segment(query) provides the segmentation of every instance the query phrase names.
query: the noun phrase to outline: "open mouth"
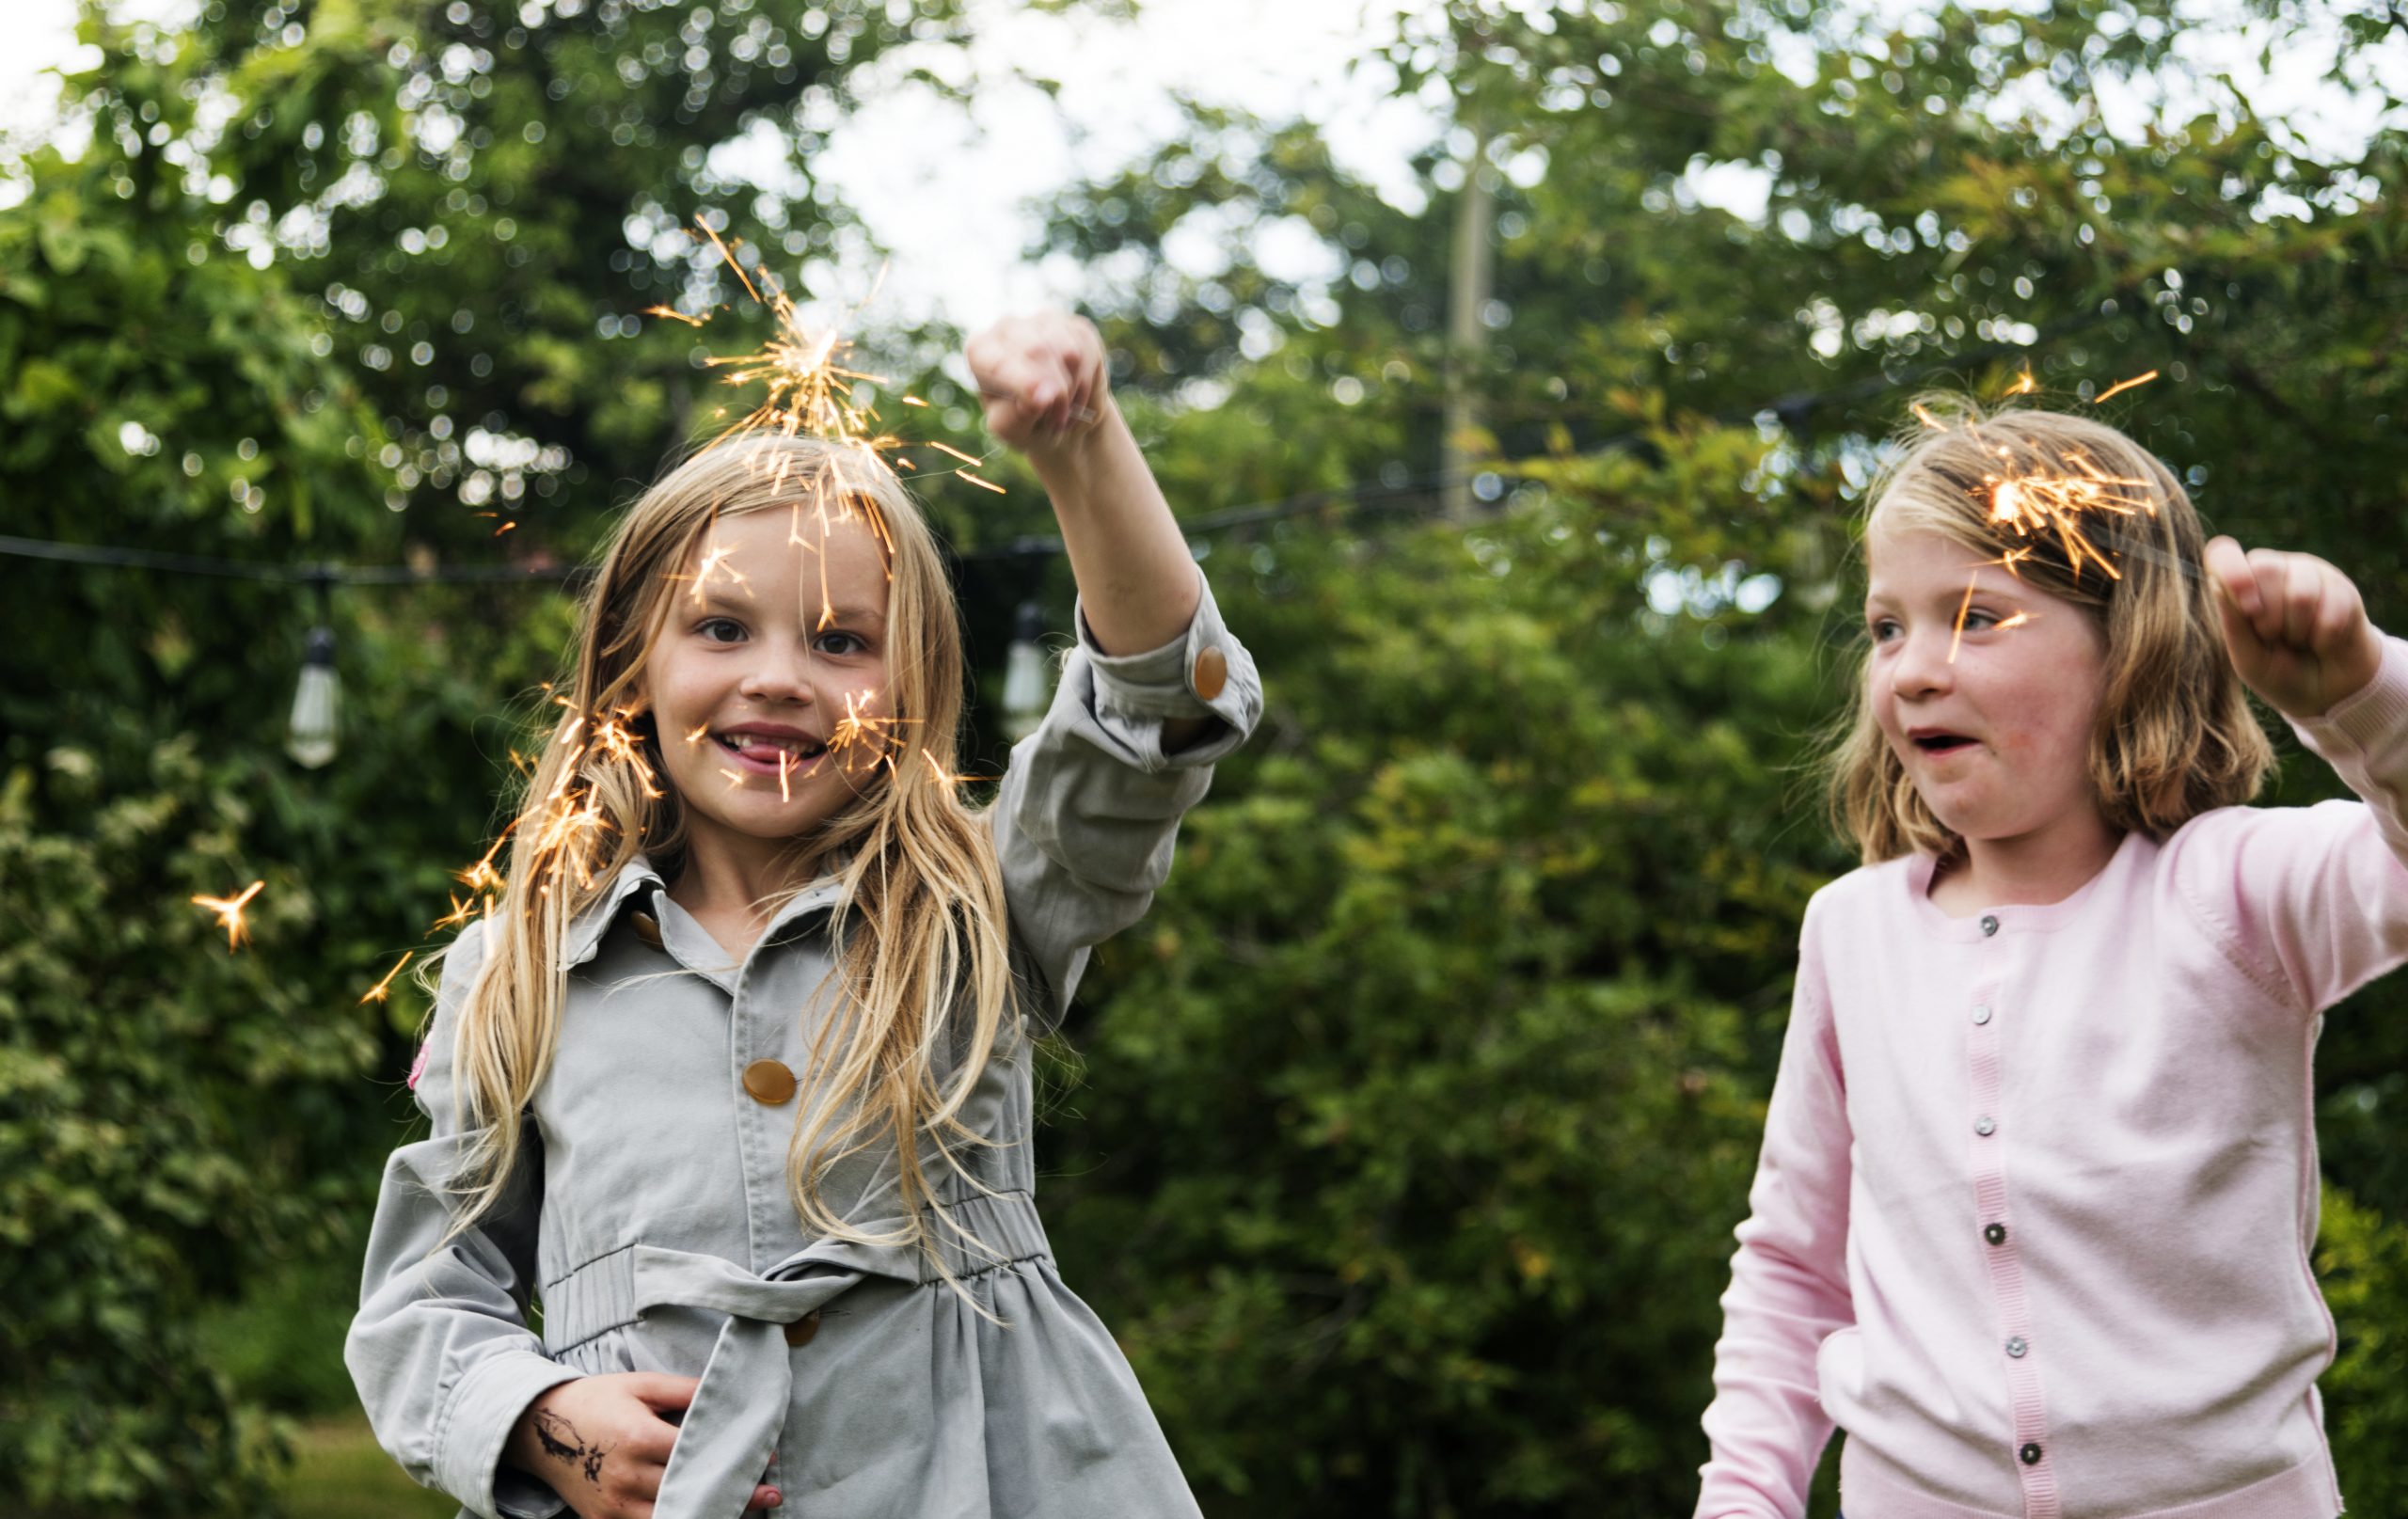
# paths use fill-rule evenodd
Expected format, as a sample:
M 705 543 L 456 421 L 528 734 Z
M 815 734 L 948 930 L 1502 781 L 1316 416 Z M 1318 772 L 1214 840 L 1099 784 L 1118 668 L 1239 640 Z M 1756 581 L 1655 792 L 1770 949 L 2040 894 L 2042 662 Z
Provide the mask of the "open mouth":
M 739 731 L 714 734 L 710 736 L 741 768 L 768 776 L 792 775 L 817 763 L 828 752 L 824 743 L 805 736 L 773 736 Z
M 1924 752 L 1936 755 L 1953 753 L 1972 747 L 1974 741 L 1963 736 L 1948 733 L 1923 733 L 1910 736 L 1910 741 Z

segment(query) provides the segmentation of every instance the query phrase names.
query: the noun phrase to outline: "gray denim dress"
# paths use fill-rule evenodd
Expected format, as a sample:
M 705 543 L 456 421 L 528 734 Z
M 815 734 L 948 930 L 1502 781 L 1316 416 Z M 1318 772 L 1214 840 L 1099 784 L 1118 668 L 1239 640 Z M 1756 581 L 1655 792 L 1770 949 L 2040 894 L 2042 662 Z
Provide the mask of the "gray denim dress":
M 737 1519 L 758 1480 L 782 1490 L 784 1514 L 820 1519 L 1193 1519 L 1198 1510 L 1125 1358 L 1097 1317 L 1059 1278 L 1034 1200 L 1032 1081 L 1026 1033 L 1015 1033 L 987 1067 L 963 1118 L 993 1146 L 955 1147 L 982 1184 L 939 1182 L 952 1212 L 988 1249 L 949 1242 L 947 1264 L 991 1320 L 942 1282 L 916 1248 L 806 1238 L 786 1189 L 788 1144 L 810 1086 L 786 1092 L 836 989 L 827 924 L 837 888 L 824 881 L 791 900 L 739 965 L 667 895 L 658 875 L 638 859 L 571 928 L 569 995 L 554 1065 L 534 1096 L 511 1204 L 438 1251 L 455 1200 L 445 1195 L 469 1144 L 454 1115 L 452 1020 L 484 957 L 481 924 L 464 933 L 447 963 L 417 1095 L 433 1135 L 395 1150 L 385 1171 L 346 1359 L 379 1441 L 412 1476 L 483 1515 L 540 1519 L 565 1507 L 549 1486 L 499 1460 L 515 1423 L 536 1394 L 580 1374 L 653 1369 L 702 1378 L 666 1472 L 655 1519 Z M 1092 945 L 1140 919 L 1168 871 L 1179 818 L 1207 792 L 1212 764 L 1251 733 L 1262 703 L 1253 660 L 1224 627 L 1208 588 L 1185 639 L 1144 655 L 1105 657 L 1082 630 L 1043 725 L 1017 747 L 990 817 L 1017 951 L 1045 1020 L 1066 1007 Z M 867 1155 L 830 1177 L 825 1195 L 871 1232 L 897 1214 L 893 1162 Z M 1183 716 L 1220 720 L 1200 742 L 1165 756 L 1161 723 Z

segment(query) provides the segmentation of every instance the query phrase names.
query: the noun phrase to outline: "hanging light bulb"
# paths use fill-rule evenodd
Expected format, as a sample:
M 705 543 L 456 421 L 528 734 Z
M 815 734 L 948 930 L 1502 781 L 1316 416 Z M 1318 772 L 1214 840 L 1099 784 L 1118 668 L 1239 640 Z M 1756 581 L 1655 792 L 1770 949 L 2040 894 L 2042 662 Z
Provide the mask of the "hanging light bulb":
M 1043 630 L 1041 609 L 1035 601 L 1024 601 L 1016 611 L 1014 637 L 1008 646 L 1002 703 L 1004 730 L 1008 739 L 1015 743 L 1034 731 L 1041 721 L 1050 699 L 1050 680 L 1043 651 L 1038 641 Z
M 303 767 L 314 768 L 328 763 L 337 753 L 340 682 L 335 664 L 335 639 L 331 627 L 322 625 L 312 629 L 293 701 L 285 745 L 289 756 Z

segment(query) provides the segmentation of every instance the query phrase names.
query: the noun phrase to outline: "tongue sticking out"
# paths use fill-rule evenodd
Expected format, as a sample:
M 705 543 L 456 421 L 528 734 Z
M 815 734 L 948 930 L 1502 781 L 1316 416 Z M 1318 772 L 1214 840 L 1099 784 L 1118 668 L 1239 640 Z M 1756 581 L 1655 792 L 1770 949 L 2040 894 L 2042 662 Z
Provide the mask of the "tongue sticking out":
M 822 746 L 805 741 L 791 747 L 748 735 L 738 735 L 722 740 L 732 751 L 747 760 L 765 766 L 800 766 L 818 757 L 824 751 Z

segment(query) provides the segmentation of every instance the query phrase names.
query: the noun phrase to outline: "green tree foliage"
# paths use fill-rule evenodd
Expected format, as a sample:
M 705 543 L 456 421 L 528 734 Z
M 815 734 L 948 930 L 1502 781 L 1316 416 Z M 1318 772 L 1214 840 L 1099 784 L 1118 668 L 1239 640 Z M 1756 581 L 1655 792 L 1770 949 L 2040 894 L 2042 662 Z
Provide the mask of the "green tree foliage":
M 1191 514 L 1304 498 L 1310 508 L 1201 535 L 1218 591 L 1271 677 L 1262 740 L 1226 767 L 1153 918 L 1103 953 L 1065 1045 L 1047 1190 L 1059 1251 L 1119 1331 L 1215 1513 L 1681 1512 L 1690 1498 L 1717 1305 L 1782 1025 L 1798 908 L 1845 861 L 1816 821 L 1804 759 L 1850 668 L 1846 521 L 1911 389 L 1941 381 L 2000 390 L 2023 364 L 2059 404 L 2160 370 L 2108 410 L 2178 466 L 2219 526 L 2341 561 L 2402 626 L 2400 135 L 2328 163 L 2226 82 L 2185 74 L 2164 0 L 1913 13 L 1728 0 L 1563 8 L 1449 0 L 1409 11 L 1372 61 L 1451 119 L 1403 205 L 1352 179 L 1313 128 L 1198 108 L 1183 140 L 1062 202 L 1050 241 L 1093 264 L 1124 395 L 1173 498 Z M 770 6 L 763 0 L 214 0 L 181 32 L 87 21 L 103 62 L 71 81 L 90 145 L 33 154 L 0 221 L 0 530 L 255 562 L 563 564 L 720 403 L 700 354 L 750 347 L 765 327 L 696 219 L 792 286 L 843 290 L 864 244 L 811 176 L 856 62 L 960 27 L 945 4 Z M 272 1444 L 258 1405 L 307 1406 L 332 1371 L 261 1364 L 302 1335 L 276 1300 L 344 1275 L 423 1002 L 404 974 L 385 1005 L 358 999 L 441 912 L 509 775 L 509 701 L 554 671 L 566 605 L 546 588 L 346 588 L 331 600 L 350 704 L 341 761 L 298 772 L 277 740 L 313 600 L 305 586 L 0 562 L 0 1509 L 62 1516 L 252 1510 Z M 2346 1483 L 2375 1512 L 2408 1422 L 2396 1394 L 2408 1019 L 2386 985 L 2336 1013 L 2321 1056 L 2328 1276 L 2343 1345 L 2326 1389 Z M 1480 395 L 1491 463 L 1472 522 L 1425 527 L 1450 374 Z M 1478 354 L 1445 347 L 1454 221 L 1471 175 L 1493 192 L 1496 273 Z M 1030 480 L 1006 498 L 928 493 L 957 544 L 990 552 L 1047 526 Z M 969 444 L 976 412 L 898 335 L 916 430 Z M 2397 19 L 2370 6 L 2337 12 L 2337 78 L 2372 89 Z M 992 646 L 1035 560 L 965 562 L 973 634 Z M 256 880 L 255 943 L 230 956 L 192 897 Z M 1319 239 L 1321 272 L 1265 268 L 1248 250 L 1268 227 Z M 1760 175 L 1762 216 L 1718 210 L 1699 190 L 1715 164 Z M 1216 270 L 1173 264 L 1165 241 L 1201 230 L 1229 254 Z M 2321 767 L 2295 763 L 2281 800 L 2329 794 Z M 730 304 L 705 333 L 648 311 Z
M 567 608 L 551 585 L 356 587 L 321 601 L 289 574 L 310 564 L 557 563 L 583 554 L 616 499 L 704 423 L 691 329 L 632 315 L 644 303 L 712 300 L 701 258 L 656 258 L 678 222 L 737 192 L 706 173 L 700 150 L 761 122 L 774 134 L 837 110 L 843 65 L 941 22 L 884 5 L 758 15 L 751 5 L 251 4 L 224 0 L 178 31 L 85 19 L 101 62 L 68 82 L 89 143 L 40 148 L 13 167 L 24 197 L 0 217 L 0 531 L 233 561 L 247 572 L 210 578 L 0 559 L 0 909 L 12 926 L 0 989 L 0 1155 L 11 1233 L 0 1268 L 0 1511 L 66 1516 L 253 1511 L 274 1448 L 254 1400 L 310 1397 L 341 1381 L 334 1340 L 309 1345 L 307 1369 L 228 1354 L 211 1312 L 244 1292 L 259 1306 L 346 1276 L 381 1161 L 407 1113 L 397 1089 L 424 1000 L 404 973 L 381 1003 L 360 999 L 447 909 L 452 870 L 481 851 L 517 733 L 509 704 L 556 672 Z M 330 614 L 347 694 L 342 755 L 325 770 L 296 769 L 280 746 L 307 628 Z M 228 895 L 260 878 L 255 941 L 229 957 L 193 894 Z M 754 221 L 827 236 L 806 187 L 743 197 Z M 250 1369 L 238 1393 L 218 1368 Z
M 197 1354 L 198 1310 L 239 1289 L 241 1274 L 328 1243 L 328 1206 L 350 1204 L 356 1189 L 328 1168 L 329 1100 L 358 1078 L 373 1040 L 361 1020 L 329 1017 L 309 985 L 259 954 L 232 954 L 212 918 L 186 909 L 189 895 L 231 895 L 228 883 L 256 865 L 243 765 L 212 764 L 187 738 L 159 745 L 139 785 L 103 788 L 93 754 L 63 744 L 10 776 L 0 804 L 0 894 L 11 929 L 0 950 L 0 1283 L 11 1307 L 0 1323 L 0 1456 L 11 1511 L 68 1514 L 132 1512 L 174 1498 L 179 1512 L 257 1499 L 263 1430 Z M 317 929 L 318 904 L 283 870 L 275 870 L 248 915 L 266 942 L 286 945 Z M 71 827 L 35 816 L 37 795 L 51 819 L 72 809 Z
M 1199 111 L 1185 141 L 1062 200 L 1050 241 L 1114 270 L 1101 302 L 1122 374 L 1162 400 L 1154 458 L 1178 498 L 1220 502 L 1303 495 L 1326 508 L 1215 541 L 1209 566 L 1271 676 L 1273 713 L 1259 752 L 1227 767 L 1163 907 L 1091 979 L 1080 1082 L 1052 1139 L 1072 1203 L 1055 1212 L 1069 1270 L 1095 1280 L 1216 1512 L 1658 1513 L 1692 1501 L 1712 1335 L 1785 1007 L 1798 906 L 1843 867 L 1801 767 L 1853 662 L 1849 528 L 1880 444 L 1926 386 L 2002 393 L 2027 365 L 2047 403 L 2070 407 L 2150 369 L 2161 377 L 2104 409 L 2176 465 L 2216 526 L 2350 565 L 2382 620 L 2408 628 L 2399 487 L 2401 137 L 2383 134 L 2347 162 L 2321 161 L 2229 83 L 2181 68 L 2166 7 L 2082 3 L 2036 13 L 1945 8 L 1882 30 L 1853 10 L 1719 3 L 1546 8 L 1464 2 L 1409 14 L 1386 57 L 1403 88 L 1448 103 L 1455 127 L 1421 162 L 1423 204 L 1399 207 L 1344 174 L 1313 127 Z M 2380 1370 L 2398 1269 L 2400 989 L 2382 983 L 2334 1015 L 2321 1067 L 2327 1171 L 2352 1189 L 2323 1258 L 2348 1349 L 2326 1384 L 2345 1486 L 2378 1495 L 2407 1427 Z M 1402 529 L 1391 518 L 1432 511 L 1448 365 L 1472 376 L 1485 403 L 1493 504 L 1465 527 Z M 1485 349 L 1447 351 L 1447 259 L 1477 126 L 1496 210 Z M 1284 221 L 1325 245 L 1323 274 L 1257 264 L 1244 234 Z M 1735 215 L 1700 195 L 1709 165 L 1752 169 L 1765 212 Z M 2330 772 L 2299 761 L 2274 801 L 2332 795 Z M 1220 234 L 1226 267 L 1175 263 L 1165 246 Z M 2370 83 L 2353 40 L 2336 77 Z M 2155 102 L 2145 129 L 2110 102 Z
M 1633 562 L 1556 506 L 1533 505 L 1468 535 L 1429 531 L 1332 548 L 1282 542 L 1222 575 L 1249 639 L 1275 652 L 1275 718 L 1185 836 L 1178 886 L 1129 941 L 1107 950 L 1090 1024 L 1073 1029 L 1085 1069 L 1056 1139 L 1049 1216 L 1077 1280 L 1099 1291 L 1214 1511 L 1449 1514 L 1668 1510 L 1689 1479 L 1732 1220 L 1753 1169 L 1763 1082 L 1786 1008 L 1787 953 L 1807 894 L 1843 863 L 1798 813 L 1797 740 L 1830 695 L 1810 642 L 1722 639 L 1719 622 L 1642 635 Z

